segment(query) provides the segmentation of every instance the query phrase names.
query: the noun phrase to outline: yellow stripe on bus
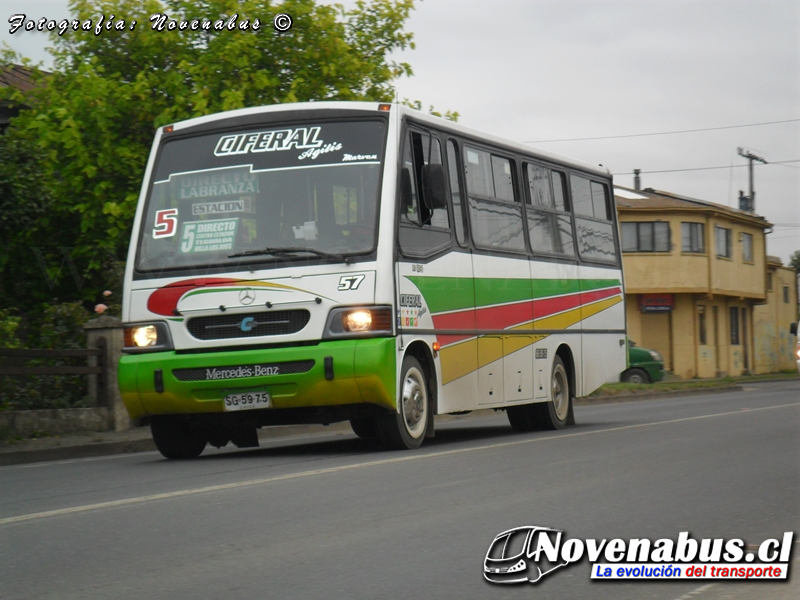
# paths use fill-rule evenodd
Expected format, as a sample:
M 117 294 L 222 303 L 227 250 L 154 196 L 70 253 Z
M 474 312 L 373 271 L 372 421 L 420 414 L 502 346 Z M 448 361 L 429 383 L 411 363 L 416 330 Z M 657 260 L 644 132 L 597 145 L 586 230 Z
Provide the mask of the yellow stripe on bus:
M 535 321 L 535 329 L 531 329 L 531 323 L 526 323 L 509 329 L 530 331 L 534 335 L 490 336 L 474 338 L 445 347 L 440 352 L 440 360 L 443 385 L 469 374 L 512 353 L 520 350 L 546 338 L 550 334 L 535 334 L 536 329 L 565 329 L 622 301 L 620 295 L 585 306 L 573 309 Z

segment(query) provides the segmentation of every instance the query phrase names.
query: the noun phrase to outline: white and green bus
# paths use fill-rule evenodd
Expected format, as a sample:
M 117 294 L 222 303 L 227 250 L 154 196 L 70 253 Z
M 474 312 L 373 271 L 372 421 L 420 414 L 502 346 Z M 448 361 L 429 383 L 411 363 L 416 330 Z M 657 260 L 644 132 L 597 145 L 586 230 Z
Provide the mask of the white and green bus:
M 271 425 L 349 421 L 357 436 L 374 438 L 390 448 L 415 448 L 434 433 L 434 416 L 486 409 L 504 410 L 514 430 L 559 429 L 573 422 L 571 401 L 618 377 L 626 366 L 624 293 L 611 174 L 605 169 L 551 155 L 394 104 L 319 102 L 243 109 L 189 120 L 159 129 L 153 143 L 133 229 L 124 287 L 125 354 L 119 364 L 119 385 L 133 423 L 150 426 L 158 449 L 168 458 L 196 458 L 207 445 L 258 446 L 257 428 Z

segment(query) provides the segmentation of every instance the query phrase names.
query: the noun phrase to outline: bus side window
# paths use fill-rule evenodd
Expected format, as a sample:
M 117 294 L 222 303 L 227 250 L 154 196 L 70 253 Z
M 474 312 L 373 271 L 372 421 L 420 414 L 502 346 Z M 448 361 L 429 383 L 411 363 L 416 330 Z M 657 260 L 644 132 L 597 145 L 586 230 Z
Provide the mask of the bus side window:
M 491 158 L 495 197 L 508 202 L 515 202 L 514 188 L 512 179 L 511 164 L 509 159 L 492 155 Z
M 411 131 L 404 152 L 400 186 L 401 202 L 401 216 L 406 220 L 414 223 L 447 229 L 450 225 L 447 206 L 445 176 L 440 141 L 426 133 Z
M 571 196 L 574 209 L 578 252 L 582 259 L 600 262 L 616 264 L 618 260 L 617 256 L 609 193 L 607 185 L 572 173 L 570 177 Z
M 566 209 L 564 190 L 562 183 L 563 173 L 552 171 L 544 166 L 527 163 L 525 170 L 529 192 L 529 198 L 526 203 L 527 221 L 531 246 L 534 252 L 570 256 L 575 256 L 572 228 L 572 217 Z
M 430 134 L 411 130 L 408 135 L 404 149 L 399 186 L 401 227 L 399 233 L 399 243 L 404 254 L 411 256 L 427 256 L 444 249 L 451 244 L 450 222 L 447 204 L 446 182 L 440 141 Z
M 412 156 L 412 147 L 410 134 L 404 149 L 402 166 L 400 176 L 400 202 L 401 220 L 415 223 L 419 223 L 420 219 L 414 163 Z
M 463 247 L 466 246 L 466 239 L 461 195 L 458 174 L 459 170 L 457 146 L 455 140 L 449 139 L 447 146 L 448 169 L 453 209 L 453 214 L 456 237 L 458 244 Z
M 464 164 L 471 234 L 476 246 L 491 250 L 500 249 L 521 252 L 526 251 L 522 218 L 522 205 L 516 201 L 514 190 L 513 166 L 511 160 L 470 146 L 464 146 Z
M 566 183 L 566 177 L 563 172 L 555 171 L 551 171 L 551 178 L 553 186 L 555 206 L 559 211 L 570 212 L 571 210 L 570 205 L 567 204 Z
M 611 220 L 611 216 L 609 206 L 605 185 L 594 181 L 592 181 L 590 186 L 591 192 L 592 202 L 594 210 L 594 214 L 596 218 L 601 218 L 607 220 Z
M 449 229 L 450 225 L 447 204 L 447 198 L 444 168 L 442 158 L 440 141 L 434 137 L 426 136 L 429 140 L 429 151 L 425 154 L 422 170 L 422 178 L 423 200 L 429 212 L 429 224 L 434 227 Z

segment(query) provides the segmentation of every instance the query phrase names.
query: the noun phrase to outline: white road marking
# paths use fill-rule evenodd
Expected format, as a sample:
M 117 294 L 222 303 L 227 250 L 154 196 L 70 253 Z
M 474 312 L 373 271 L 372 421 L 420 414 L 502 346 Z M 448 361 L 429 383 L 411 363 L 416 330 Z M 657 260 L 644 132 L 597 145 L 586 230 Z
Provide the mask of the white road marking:
M 0 526 L 60 516 L 176 498 L 200 494 L 248 487 L 367 468 L 443 457 L 515 446 L 556 441 L 572 438 L 644 428 L 705 419 L 748 414 L 769 410 L 796 407 L 800 406 L 800 402 L 752 409 L 744 412 L 740 410 L 661 421 L 616 427 L 591 431 L 563 434 L 549 437 L 519 440 L 424 454 L 411 454 L 386 459 L 306 471 L 244 481 L 161 493 L 33 513 L 0 519 Z
M 695 596 L 703 593 L 709 589 L 714 587 L 718 584 L 707 584 L 693 590 L 675 599 L 676 600 L 691 600 L 695 598 Z

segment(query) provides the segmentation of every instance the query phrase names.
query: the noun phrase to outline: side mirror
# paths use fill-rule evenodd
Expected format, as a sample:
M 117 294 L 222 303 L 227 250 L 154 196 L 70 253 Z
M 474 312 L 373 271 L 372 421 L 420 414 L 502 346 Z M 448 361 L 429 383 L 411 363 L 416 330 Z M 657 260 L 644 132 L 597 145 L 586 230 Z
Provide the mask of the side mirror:
M 429 209 L 437 209 L 446 208 L 447 204 L 447 199 L 445 183 L 445 178 L 443 166 L 439 164 L 428 164 L 423 169 L 423 177 L 425 181 L 426 204 Z

